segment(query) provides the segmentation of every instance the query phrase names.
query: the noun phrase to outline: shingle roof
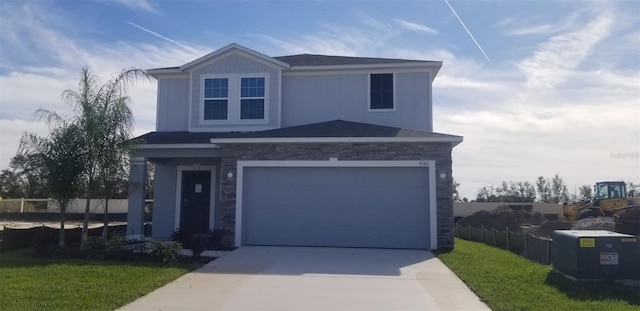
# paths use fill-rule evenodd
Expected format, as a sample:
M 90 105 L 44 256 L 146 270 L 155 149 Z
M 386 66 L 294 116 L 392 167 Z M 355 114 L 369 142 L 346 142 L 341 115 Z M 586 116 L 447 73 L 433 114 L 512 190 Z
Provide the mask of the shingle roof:
M 188 132 L 184 131 L 176 132 L 151 132 L 135 138 L 141 143 L 146 144 L 203 144 L 210 143 L 212 138 L 322 138 L 328 138 L 371 137 L 375 138 L 408 137 L 422 138 L 423 137 L 460 139 L 463 137 L 445 134 L 424 132 L 420 131 L 353 122 L 338 120 L 326 122 L 262 131 L 248 132 Z
M 315 66 L 350 65 L 365 65 L 386 64 L 409 63 L 428 63 L 428 61 L 384 58 L 356 57 L 320 55 L 308 54 L 300 54 L 298 55 L 294 55 L 274 57 L 276 59 L 292 66 Z
M 414 63 L 415 64 L 425 64 L 432 63 L 431 61 L 402 59 L 384 58 L 358 57 L 321 55 L 307 54 L 300 54 L 298 55 L 293 55 L 273 57 L 275 59 L 285 63 L 293 67 L 337 66 L 362 65 L 400 64 Z M 171 67 L 155 68 L 150 70 L 180 70 L 179 66 Z

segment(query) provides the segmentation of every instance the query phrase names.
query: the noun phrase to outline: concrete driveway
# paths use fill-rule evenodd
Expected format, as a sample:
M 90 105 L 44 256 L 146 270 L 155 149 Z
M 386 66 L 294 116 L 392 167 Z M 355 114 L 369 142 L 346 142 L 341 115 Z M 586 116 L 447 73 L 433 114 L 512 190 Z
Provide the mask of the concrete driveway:
M 125 306 L 120 310 L 490 310 L 473 292 L 438 259 L 430 251 L 408 250 L 303 247 L 255 247 L 245 246 L 225 255 L 197 270 L 184 276 Z

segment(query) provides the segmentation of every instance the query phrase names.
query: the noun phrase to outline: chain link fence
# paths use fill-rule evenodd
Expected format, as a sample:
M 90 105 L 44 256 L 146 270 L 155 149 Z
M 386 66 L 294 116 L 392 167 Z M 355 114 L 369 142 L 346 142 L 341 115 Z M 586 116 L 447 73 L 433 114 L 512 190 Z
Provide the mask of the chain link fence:
M 509 228 L 505 231 L 499 231 L 492 228 L 488 229 L 483 227 L 477 228 L 470 226 L 460 226 L 457 222 L 454 231 L 456 237 L 471 241 L 479 242 L 506 250 L 517 254 L 536 262 L 547 265 L 551 264 L 551 250 L 553 241 L 549 239 L 537 237 L 526 233 L 516 233 L 509 230 Z

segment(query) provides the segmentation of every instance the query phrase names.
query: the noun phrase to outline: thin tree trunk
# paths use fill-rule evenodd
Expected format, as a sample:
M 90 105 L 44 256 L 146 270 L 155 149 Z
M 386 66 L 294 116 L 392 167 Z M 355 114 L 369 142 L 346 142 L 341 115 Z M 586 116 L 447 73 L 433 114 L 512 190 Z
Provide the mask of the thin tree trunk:
M 65 202 L 60 208 L 61 211 L 60 216 L 60 224 L 59 237 L 59 241 L 58 245 L 61 247 L 65 247 L 66 246 L 65 235 L 65 223 L 66 207 L 67 203 Z
M 81 235 L 80 248 L 85 248 L 88 238 L 88 232 L 89 214 L 90 210 L 91 192 L 92 183 L 90 181 L 89 186 L 87 192 L 87 197 L 85 207 L 85 211 L 83 221 L 82 231 Z
M 102 236 L 105 239 L 109 238 L 108 237 L 108 225 L 109 221 L 108 212 L 108 206 L 109 200 L 110 199 L 106 198 L 105 199 L 104 218 Z

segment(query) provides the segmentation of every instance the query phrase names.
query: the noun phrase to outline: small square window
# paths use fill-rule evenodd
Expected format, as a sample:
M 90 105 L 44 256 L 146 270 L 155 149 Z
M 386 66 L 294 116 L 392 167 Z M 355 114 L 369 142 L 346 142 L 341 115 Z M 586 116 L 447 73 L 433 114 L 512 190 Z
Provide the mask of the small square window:
M 369 108 L 372 110 L 393 109 L 394 107 L 393 80 L 393 74 L 390 73 L 386 74 L 370 74 L 370 104 Z

